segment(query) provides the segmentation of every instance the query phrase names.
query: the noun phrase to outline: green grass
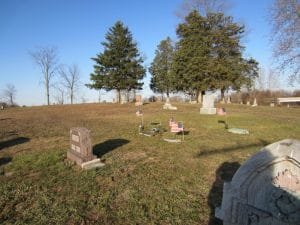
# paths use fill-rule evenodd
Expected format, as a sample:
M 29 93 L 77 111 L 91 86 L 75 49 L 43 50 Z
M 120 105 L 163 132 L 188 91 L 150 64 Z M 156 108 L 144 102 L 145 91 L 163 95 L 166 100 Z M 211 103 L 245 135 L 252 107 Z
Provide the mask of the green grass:
M 167 129 L 168 119 L 173 116 L 177 121 L 183 121 L 188 132 L 183 143 L 175 144 L 165 142 L 161 140 L 171 135 L 167 132 L 150 138 L 138 134 L 138 126 L 140 119 L 135 116 L 136 107 L 132 104 L 125 105 L 103 104 L 88 104 L 69 106 L 61 106 L 18 108 L 0 111 L 0 224 L 219 224 L 212 218 L 213 208 L 221 202 L 222 187 L 224 180 L 229 179 L 237 167 L 266 145 L 287 138 L 300 139 L 300 108 L 292 108 L 250 107 L 238 105 L 226 105 L 228 117 L 200 115 L 198 105 L 176 104 L 178 111 L 163 111 L 161 102 L 143 105 L 144 119 L 146 127 L 152 122 L 162 122 L 163 127 Z M 105 167 L 89 171 L 83 171 L 68 162 L 66 158 L 66 153 L 69 146 L 69 129 L 78 126 L 84 126 L 91 130 L 92 139 L 95 151 L 105 163 Z M 250 134 L 242 136 L 226 132 L 222 123 L 218 123 L 219 120 L 226 120 L 230 127 L 249 129 Z

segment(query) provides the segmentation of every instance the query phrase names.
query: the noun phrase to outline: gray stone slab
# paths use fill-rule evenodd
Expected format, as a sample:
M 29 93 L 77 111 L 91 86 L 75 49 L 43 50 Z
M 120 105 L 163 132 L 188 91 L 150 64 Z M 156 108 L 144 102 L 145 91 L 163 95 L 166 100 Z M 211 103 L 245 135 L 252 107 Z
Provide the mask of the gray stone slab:
M 254 155 L 239 168 L 233 177 L 232 182 L 224 182 L 222 205 L 215 212 L 216 217 L 222 219 L 224 225 L 252 225 L 256 224 L 265 225 L 300 225 L 300 140 L 295 140 L 287 139 L 269 145 Z
M 212 115 L 216 114 L 216 108 L 200 108 L 200 114 L 207 114 Z

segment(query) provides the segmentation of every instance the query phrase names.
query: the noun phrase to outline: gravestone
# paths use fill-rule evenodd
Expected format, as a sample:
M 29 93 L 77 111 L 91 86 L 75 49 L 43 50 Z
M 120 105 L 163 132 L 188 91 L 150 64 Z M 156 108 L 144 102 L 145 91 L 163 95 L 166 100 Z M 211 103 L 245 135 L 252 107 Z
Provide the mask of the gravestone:
M 177 107 L 171 105 L 169 97 L 167 97 L 166 100 L 165 104 L 163 105 L 163 109 L 172 110 L 177 110 Z
M 254 101 L 252 107 L 254 107 L 258 106 L 256 98 L 254 98 Z
M 140 95 L 136 95 L 135 100 L 135 106 L 139 106 L 143 105 L 142 98 L 142 96 Z
M 227 104 L 231 104 L 231 96 L 228 96 L 227 100 Z
M 269 145 L 254 155 L 239 168 L 233 177 L 232 182 L 224 182 L 222 204 L 220 208 L 216 208 L 215 214 L 217 218 L 222 219 L 224 225 L 300 225 L 300 140 L 295 140 L 287 139 Z
M 90 131 L 87 129 L 83 127 L 79 127 L 75 128 L 70 129 L 70 148 L 67 153 L 67 158 L 72 161 L 77 163 L 77 165 L 82 166 L 83 163 L 96 159 L 96 156 L 94 156 L 92 150 L 92 146 L 90 136 Z
M 215 109 L 214 104 L 215 96 L 213 95 L 203 95 L 202 109 L 201 107 L 200 110 L 200 114 L 216 114 L 216 107 Z

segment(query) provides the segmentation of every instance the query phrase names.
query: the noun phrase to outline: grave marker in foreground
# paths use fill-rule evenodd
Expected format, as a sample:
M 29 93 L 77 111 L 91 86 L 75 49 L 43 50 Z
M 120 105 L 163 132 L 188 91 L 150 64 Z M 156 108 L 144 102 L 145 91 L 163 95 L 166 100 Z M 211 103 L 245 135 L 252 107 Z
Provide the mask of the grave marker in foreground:
M 82 127 L 78 127 L 76 128 L 71 128 L 70 131 L 70 148 L 67 152 L 67 158 L 83 168 L 89 169 L 89 168 L 101 166 L 103 165 L 100 161 L 95 155 L 93 155 L 92 145 L 90 135 L 90 131 L 86 128 Z
M 223 225 L 295 225 L 300 224 L 300 141 L 287 139 L 269 145 L 253 156 L 240 167 L 233 177 L 232 182 L 224 182 L 222 203 L 221 207 L 216 209 L 216 217 L 223 220 Z

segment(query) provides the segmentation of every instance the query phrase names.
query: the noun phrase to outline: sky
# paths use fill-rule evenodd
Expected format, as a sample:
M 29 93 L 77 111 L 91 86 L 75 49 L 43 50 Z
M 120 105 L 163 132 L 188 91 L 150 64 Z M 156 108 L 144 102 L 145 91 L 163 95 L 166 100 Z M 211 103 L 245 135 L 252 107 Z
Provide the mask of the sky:
M 105 33 L 119 20 L 125 24 L 133 34 L 133 38 L 137 43 L 138 48 L 146 58 L 144 65 L 149 66 L 153 59 L 155 50 L 160 41 L 168 36 L 176 41 L 176 27 L 182 21 L 175 15 L 182 1 L 180 0 L 87 0 L 0 0 L 0 93 L 4 90 L 7 84 L 13 84 L 16 88 L 16 102 L 20 105 L 41 105 L 46 104 L 45 88 L 42 83 L 42 75 L 28 53 L 44 46 L 55 46 L 58 51 L 59 62 L 66 65 L 77 64 L 80 71 L 81 87 L 76 94 L 76 102 L 80 103 L 84 100 L 88 102 L 96 102 L 99 98 L 99 92 L 83 86 L 89 82 L 90 75 L 93 71 L 93 61 L 90 59 L 103 50 L 101 42 L 105 41 Z M 261 67 L 268 69 L 272 64 L 272 50 L 269 42 L 270 26 L 267 19 L 268 9 L 273 0 L 232 0 L 230 9 L 227 14 L 233 16 L 234 21 L 242 23 L 246 26 L 247 34 L 243 41 L 245 47 L 244 56 L 254 58 L 259 62 Z M 153 95 L 149 87 L 150 75 L 147 71 L 143 89 L 140 94 L 144 97 Z M 101 100 L 112 101 L 114 94 L 101 91 Z M 289 88 L 283 78 L 281 84 L 285 89 Z M 52 103 L 54 100 L 55 91 L 51 88 Z

